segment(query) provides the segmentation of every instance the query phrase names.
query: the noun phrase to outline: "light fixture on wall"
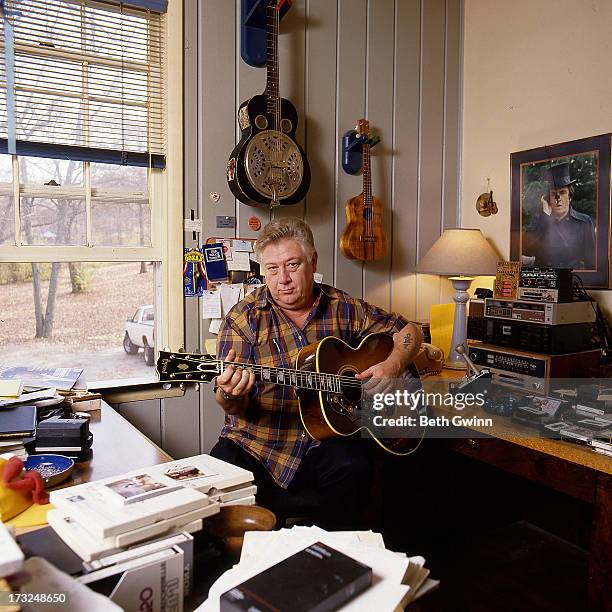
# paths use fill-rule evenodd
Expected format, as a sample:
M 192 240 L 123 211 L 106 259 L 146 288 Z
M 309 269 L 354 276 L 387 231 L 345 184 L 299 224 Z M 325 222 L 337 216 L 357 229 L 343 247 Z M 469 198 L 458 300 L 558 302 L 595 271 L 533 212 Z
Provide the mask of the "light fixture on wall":
M 488 191 L 480 195 L 477 200 L 476 205 L 477 210 L 480 215 L 486 217 L 497 214 L 498 210 L 497 204 L 493 198 L 493 190 L 491 189 L 490 180 L 491 179 L 487 178 Z
M 498 261 L 502 259 L 484 236 L 479 229 L 458 229 L 446 229 L 425 255 L 419 261 L 415 269 L 418 272 L 449 277 L 456 293 L 453 297 L 455 304 L 453 331 L 450 352 L 445 363 L 445 367 L 464 370 L 467 365 L 455 348 L 459 345 L 465 345 L 467 335 L 466 304 L 469 299 L 468 290 L 475 276 L 495 275 Z

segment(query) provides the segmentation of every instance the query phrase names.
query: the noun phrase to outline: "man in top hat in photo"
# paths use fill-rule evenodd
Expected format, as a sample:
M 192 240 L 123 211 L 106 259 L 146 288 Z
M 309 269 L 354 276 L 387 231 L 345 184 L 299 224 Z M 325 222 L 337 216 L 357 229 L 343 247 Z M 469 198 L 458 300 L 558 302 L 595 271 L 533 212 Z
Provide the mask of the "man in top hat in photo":
M 524 259 L 531 260 L 535 257 L 532 265 L 543 267 L 555 267 L 572 268 L 576 270 L 594 270 L 596 261 L 595 232 L 593 222 L 589 215 L 576 211 L 572 206 L 575 180 L 571 180 L 569 161 L 549 166 L 545 171 L 544 176 L 549 188 L 549 193 L 542 195 L 541 199 L 543 212 L 537 225 L 525 242 L 525 255 L 532 256 Z

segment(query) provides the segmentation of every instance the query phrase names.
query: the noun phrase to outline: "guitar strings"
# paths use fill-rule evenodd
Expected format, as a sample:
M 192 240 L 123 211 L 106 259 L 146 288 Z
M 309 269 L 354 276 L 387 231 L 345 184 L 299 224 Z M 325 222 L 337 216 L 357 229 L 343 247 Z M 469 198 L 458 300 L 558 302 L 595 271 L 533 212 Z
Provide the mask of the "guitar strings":
M 234 365 L 249 370 L 261 370 L 268 369 L 276 373 L 281 373 L 289 375 L 298 375 L 303 378 L 305 376 L 312 376 L 316 378 L 322 379 L 326 378 L 339 381 L 341 385 L 344 385 L 355 388 L 361 388 L 363 384 L 362 382 L 350 377 L 340 375 L 321 372 L 312 372 L 304 370 L 263 366 L 258 364 L 243 364 L 232 362 L 219 361 L 223 366 Z
M 280 163 L 282 159 L 281 135 L 280 130 L 281 125 L 280 90 L 279 58 L 278 41 L 279 32 L 280 8 L 277 2 L 274 13 L 275 17 L 275 36 L 274 38 L 275 52 L 274 58 L 275 62 L 275 81 L 277 90 L 276 93 L 276 128 L 277 150 L 277 166 L 276 170 L 277 174 L 276 187 L 276 201 L 279 203 L 278 194 L 282 180 L 282 170 L 280 167 Z

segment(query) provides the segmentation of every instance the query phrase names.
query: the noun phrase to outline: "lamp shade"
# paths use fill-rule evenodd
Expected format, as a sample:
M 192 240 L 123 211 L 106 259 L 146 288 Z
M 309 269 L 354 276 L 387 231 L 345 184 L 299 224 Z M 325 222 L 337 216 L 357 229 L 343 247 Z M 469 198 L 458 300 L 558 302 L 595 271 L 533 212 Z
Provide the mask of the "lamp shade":
M 417 272 L 447 276 L 483 276 L 496 274 L 497 262 L 503 259 L 486 239 L 479 229 L 446 229 L 425 255 L 418 263 L 415 269 Z

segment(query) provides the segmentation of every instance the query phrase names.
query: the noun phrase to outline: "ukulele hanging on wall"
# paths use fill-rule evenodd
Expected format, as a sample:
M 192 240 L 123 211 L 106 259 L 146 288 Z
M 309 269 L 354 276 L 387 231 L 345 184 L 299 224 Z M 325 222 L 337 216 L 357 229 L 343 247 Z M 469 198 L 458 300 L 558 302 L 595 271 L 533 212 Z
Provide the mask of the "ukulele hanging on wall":
M 362 151 L 362 164 L 363 190 L 361 194 L 348 200 L 345 205 L 347 220 L 347 225 L 340 239 L 340 249 L 343 255 L 350 259 L 365 261 L 379 260 L 385 256 L 387 249 L 387 238 L 382 227 L 382 204 L 379 198 L 372 195 L 370 160 L 371 137 L 369 123 L 366 119 L 360 119 L 356 127 L 359 137 L 363 138 Z
M 228 184 L 234 196 L 241 202 L 252 205 L 270 204 L 270 206 L 295 204 L 304 198 L 310 185 L 310 168 L 304 152 L 295 138 L 298 119 L 296 110 L 292 103 L 279 95 L 279 69 L 278 46 L 279 11 L 284 0 L 266 0 L 267 64 L 267 82 L 265 92 L 261 95 L 257 95 L 242 103 L 238 111 L 238 121 L 241 131 L 241 138 L 231 154 L 227 167 Z

